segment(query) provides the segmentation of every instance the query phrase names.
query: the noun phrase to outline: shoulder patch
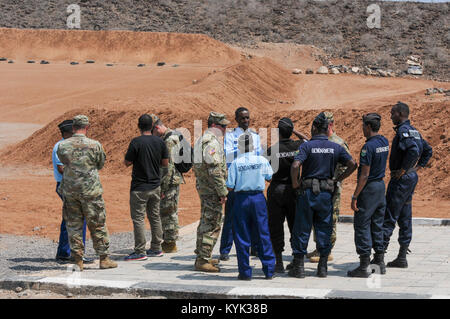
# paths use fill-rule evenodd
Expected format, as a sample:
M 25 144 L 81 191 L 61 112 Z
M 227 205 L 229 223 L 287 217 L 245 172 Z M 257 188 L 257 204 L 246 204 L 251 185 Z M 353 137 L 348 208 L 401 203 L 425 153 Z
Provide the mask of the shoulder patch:
M 403 132 L 402 135 L 404 137 L 409 137 L 409 133 L 407 132 Z
M 362 149 L 361 152 L 361 156 L 364 157 L 367 155 L 367 150 L 366 149 Z

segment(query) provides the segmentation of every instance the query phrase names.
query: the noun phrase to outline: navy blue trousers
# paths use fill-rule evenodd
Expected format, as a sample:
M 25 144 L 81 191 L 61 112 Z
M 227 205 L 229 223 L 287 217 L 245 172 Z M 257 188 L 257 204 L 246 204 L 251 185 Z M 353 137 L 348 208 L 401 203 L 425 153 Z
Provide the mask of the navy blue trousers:
M 401 246 L 409 246 L 412 238 L 412 199 L 414 191 L 418 181 L 418 176 L 416 172 L 410 172 L 412 173 L 405 174 L 398 180 L 391 179 L 388 185 L 386 196 L 386 209 L 383 226 L 384 240 L 384 249 L 387 249 L 391 237 L 396 223 L 398 223 L 399 229 L 399 236 L 398 241 Z
M 229 254 L 231 250 L 233 243 L 233 225 L 232 221 L 234 201 L 235 197 L 235 191 L 230 191 L 227 196 L 227 201 L 225 205 L 225 214 L 220 243 L 220 249 L 219 247 L 220 254 Z M 255 251 L 257 251 L 256 244 L 253 244 L 255 235 L 253 233 L 252 238 L 253 238 L 252 242 L 252 246 Z
M 332 194 L 329 192 L 321 192 L 316 195 L 312 192 L 312 189 L 306 189 L 303 194 L 298 196 L 297 201 L 295 220 L 293 229 L 293 233 L 291 237 L 291 244 L 294 256 L 297 255 L 306 255 L 309 240 L 312 228 L 313 225 L 316 238 L 316 247 L 320 254 L 320 256 L 328 256 L 331 250 L 331 235 L 333 226 L 332 221 L 332 214 L 333 210 L 332 203 Z
M 63 217 L 60 228 L 60 231 L 59 242 L 57 250 L 57 257 L 70 257 L 71 253 L 68 236 L 68 232 L 67 231 L 65 222 Z M 86 220 L 84 220 L 83 233 L 83 243 L 85 247 L 86 229 Z M 58 188 L 60 184 L 61 183 L 57 182 L 56 190 L 58 190 Z M 63 200 L 62 196 L 57 192 L 58 196 Z
M 275 257 L 272 248 L 268 225 L 268 218 L 266 200 L 262 192 L 240 193 L 235 193 L 232 222 L 234 230 L 234 241 L 236 248 L 238 263 L 239 274 L 244 277 L 248 278 L 252 276 L 252 269 L 249 263 L 250 247 L 252 243 L 252 233 L 254 236 L 258 250 L 258 256 L 261 261 L 264 274 L 269 277 L 273 276 L 275 265 Z
M 376 181 L 369 181 L 359 195 L 357 201 L 357 206 L 359 211 L 354 213 L 354 237 L 357 254 L 361 256 L 371 256 L 372 247 L 376 253 L 384 253 L 383 234 L 383 225 L 386 206 L 385 189 L 385 185 L 383 180 L 378 180 Z

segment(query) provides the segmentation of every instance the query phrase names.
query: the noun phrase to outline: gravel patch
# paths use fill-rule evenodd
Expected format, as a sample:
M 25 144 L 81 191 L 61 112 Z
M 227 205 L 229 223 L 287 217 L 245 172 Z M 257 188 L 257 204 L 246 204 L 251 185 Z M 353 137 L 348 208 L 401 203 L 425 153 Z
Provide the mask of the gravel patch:
M 63 271 L 67 269 L 67 264 L 56 261 L 55 259 L 58 243 L 48 239 L 34 236 L 30 237 L 5 234 L 0 234 L 0 278 L 7 276 L 22 275 L 36 275 L 53 271 Z M 134 237 L 133 232 L 127 232 L 123 233 L 118 233 L 110 235 L 110 247 L 111 259 L 120 260 L 133 251 L 134 243 Z M 91 240 L 86 240 L 86 257 L 94 258 L 98 260 L 98 256 L 96 256 Z M 148 241 L 151 237 L 149 230 L 146 234 Z

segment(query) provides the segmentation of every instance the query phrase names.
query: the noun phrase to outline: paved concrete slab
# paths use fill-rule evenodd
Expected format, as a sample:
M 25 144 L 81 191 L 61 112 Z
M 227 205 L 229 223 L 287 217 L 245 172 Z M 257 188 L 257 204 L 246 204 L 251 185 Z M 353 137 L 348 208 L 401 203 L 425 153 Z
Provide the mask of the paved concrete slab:
M 326 279 L 315 277 L 317 264 L 306 263 L 307 278 L 303 279 L 292 278 L 283 273 L 272 280 L 265 280 L 259 259 L 251 256 L 251 264 L 254 268 L 252 281 L 244 282 L 237 280 L 238 269 L 234 247 L 229 261 L 221 263 L 221 272 L 213 274 L 194 271 L 196 232 L 197 223 L 181 228 L 178 253 L 150 258 L 145 261 L 122 261 L 126 254 L 132 251 L 132 247 L 125 247 L 119 251 L 113 252 L 112 257 L 119 262 L 119 268 L 107 270 L 98 270 L 98 261 L 92 265 L 87 265 L 84 272 L 74 272 L 72 266 L 68 265 L 66 271 L 46 271 L 30 276 L 17 276 L 3 278 L 0 282 L 0 287 L 7 288 L 20 286 L 61 291 L 86 292 L 107 294 L 128 291 L 144 295 L 159 295 L 177 298 L 412 298 L 450 298 L 450 246 L 447 239 L 450 235 L 450 227 L 438 226 L 414 226 L 413 242 L 410 247 L 412 253 L 408 255 L 409 269 L 396 269 L 388 268 L 386 275 L 373 275 L 367 279 L 346 277 L 347 271 L 357 266 L 358 262 L 353 239 L 353 224 L 339 223 L 336 247 L 333 251 L 334 261 L 329 263 L 329 273 Z M 397 242 L 398 230 L 396 230 L 385 261 L 390 261 L 396 257 L 399 246 Z M 284 253 L 286 264 L 292 260 L 290 245 L 286 234 L 286 249 Z M 315 248 L 311 238 L 309 251 Z M 218 256 L 218 244 L 213 253 Z

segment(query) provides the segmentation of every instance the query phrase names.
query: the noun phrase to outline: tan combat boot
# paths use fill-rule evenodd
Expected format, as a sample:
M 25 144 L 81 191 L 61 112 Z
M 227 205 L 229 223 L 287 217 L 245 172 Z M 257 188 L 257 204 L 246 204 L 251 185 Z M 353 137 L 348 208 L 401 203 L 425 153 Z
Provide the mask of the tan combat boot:
M 118 266 L 117 263 L 116 263 L 110 259 L 107 255 L 102 255 L 104 256 L 100 256 L 100 269 L 116 268 Z
M 209 259 L 208 262 L 213 265 L 215 266 L 219 265 L 220 261 L 219 259 Z
M 80 272 L 83 271 L 84 268 L 83 259 L 81 256 L 74 256 L 74 262 L 77 267 L 78 267 Z
M 176 242 L 166 242 L 164 241 L 161 245 L 162 249 L 164 253 L 173 253 L 177 252 L 177 249 Z
M 220 272 L 220 268 L 219 268 L 214 265 L 209 261 L 203 258 L 197 257 L 196 261 L 195 262 L 195 270 L 199 271 L 208 272 Z

